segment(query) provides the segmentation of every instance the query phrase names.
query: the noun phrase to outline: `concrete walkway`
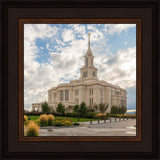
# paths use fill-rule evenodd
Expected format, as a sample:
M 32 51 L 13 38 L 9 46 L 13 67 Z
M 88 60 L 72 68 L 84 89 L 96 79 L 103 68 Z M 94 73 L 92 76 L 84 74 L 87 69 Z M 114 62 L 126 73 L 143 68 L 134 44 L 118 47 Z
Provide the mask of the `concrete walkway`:
M 119 119 L 116 120 L 116 123 L 114 118 L 112 118 L 112 122 L 109 121 L 111 120 L 107 120 L 105 124 L 104 121 L 100 121 L 99 125 L 97 121 L 93 121 L 92 124 L 91 126 L 90 123 L 91 122 L 80 122 L 80 126 L 78 127 L 52 127 L 40 129 L 40 136 L 136 136 L 136 121 L 135 119 L 123 120 L 118 121 Z

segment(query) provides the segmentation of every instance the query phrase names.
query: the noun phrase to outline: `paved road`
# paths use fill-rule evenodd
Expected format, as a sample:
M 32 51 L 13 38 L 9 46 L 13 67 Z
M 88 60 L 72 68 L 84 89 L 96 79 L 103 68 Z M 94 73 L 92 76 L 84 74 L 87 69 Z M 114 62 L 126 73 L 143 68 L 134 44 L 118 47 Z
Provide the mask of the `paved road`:
M 90 125 L 90 122 L 81 122 L 81 126 L 80 127 L 76 127 L 56 128 L 51 127 L 51 128 L 40 129 L 40 136 L 136 136 L 136 121 L 135 119 L 131 119 L 123 121 L 123 120 L 116 122 L 112 118 L 112 122 L 106 121 L 106 123 L 103 122 L 105 121 L 100 121 L 100 124 L 97 124 L 97 121 Z

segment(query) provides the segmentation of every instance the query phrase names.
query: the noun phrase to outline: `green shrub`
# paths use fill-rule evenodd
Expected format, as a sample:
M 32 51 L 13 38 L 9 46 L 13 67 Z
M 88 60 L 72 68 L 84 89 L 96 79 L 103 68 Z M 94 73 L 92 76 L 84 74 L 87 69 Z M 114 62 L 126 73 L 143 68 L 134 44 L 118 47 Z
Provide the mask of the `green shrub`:
M 34 122 L 30 122 L 28 125 L 27 132 L 26 131 L 26 136 L 32 137 L 39 136 L 39 128 Z
M 125 106 L 119 107 L 113 105 L 111 108 L 111 109 L 110 113 L 113 114 L 122 114 L 126 113 L 127 108 Z
M 88 112 L 83 116 L 86 118 L 94 118 L 95 117 L 97 113 L 93 112 Z
M 48 114 L 48 126 L 52 126 L 53 125 L 54 117 L 51 113 L 49 116 Z
M 79 113 L 79 105 L 75 105 L 73 108 L 73 112 L 75 113 Z
M 47 102 L 45 101 L 42 105 L 42 111 L 45 113 L 49 113 L 50 112 L 50 108 Z
M 57 112 L 63 114 L 64 116 L 65 112 L 65 106 L 63 106 L 61 102 L 58 104 L 58 106 L 56 110 Z
M 87 112 L 87 108 L 85 102 L 82 102 L 80 105 L 79 112 L 81 117 L 83 117 Z
M 108 108 L 108 103 L 107 105 L 102 103 L 100 103 L 99 106 L 99 110 L 101 113 L 105 113 L 105 112 Z
M 44 115 L 41 115 L 39 119 L 40 119 L 40 122 L 41 126 L 48 126 L 48 116 L 46 114 L 42 114 Z

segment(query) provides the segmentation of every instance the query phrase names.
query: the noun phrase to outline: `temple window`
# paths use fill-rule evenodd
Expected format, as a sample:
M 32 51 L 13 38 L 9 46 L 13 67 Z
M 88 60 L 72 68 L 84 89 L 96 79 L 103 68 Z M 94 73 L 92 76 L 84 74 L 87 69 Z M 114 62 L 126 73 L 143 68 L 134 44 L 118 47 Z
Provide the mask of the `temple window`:
M 87 71 L 85 72 L 84 73 L 84 77 L 87 77 L 88 73 Z
M 91 107 L 93 104 L 93 98 L 90 98 L 90 103 L 89 103 Z
M 63 90 L 61 90 L 60 93 L 60 101 L 63 101 Z
M 92 95 L 93 95 L 93 89 L 92 87 L 89 91 L 89 94 Z
M 65 90 L 65 101 L 68 101 L 69 99 L 69 90 Z

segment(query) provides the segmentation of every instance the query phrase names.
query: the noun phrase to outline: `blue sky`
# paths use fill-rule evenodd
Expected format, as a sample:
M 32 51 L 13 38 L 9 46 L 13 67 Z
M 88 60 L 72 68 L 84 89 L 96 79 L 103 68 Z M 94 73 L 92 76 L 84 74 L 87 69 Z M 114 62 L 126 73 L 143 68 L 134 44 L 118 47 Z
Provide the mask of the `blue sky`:
M 84 64 L 84 56 L 87 50 L 88 36 L 89 31 L 91 34 L 91 49 L 95 58 L 94 59 L 94 64 L 97 69 L 98 67 L 98 76 L 100 80 L 104 80 L 115 85 L 117 85 L 126 89 L 128 93 L 127 98 L 127 109 L 135 109 L 136 103 L 136 24 L 25 24 L 24 27 L 24 100 L 25 108 L 29 110 L 32 103 L 41 102 L 47 99 L 47 90 L 61 83 L 65 83 L 71 80 L 75 79 L 79 79 L 80 75 L 80 69 Z

